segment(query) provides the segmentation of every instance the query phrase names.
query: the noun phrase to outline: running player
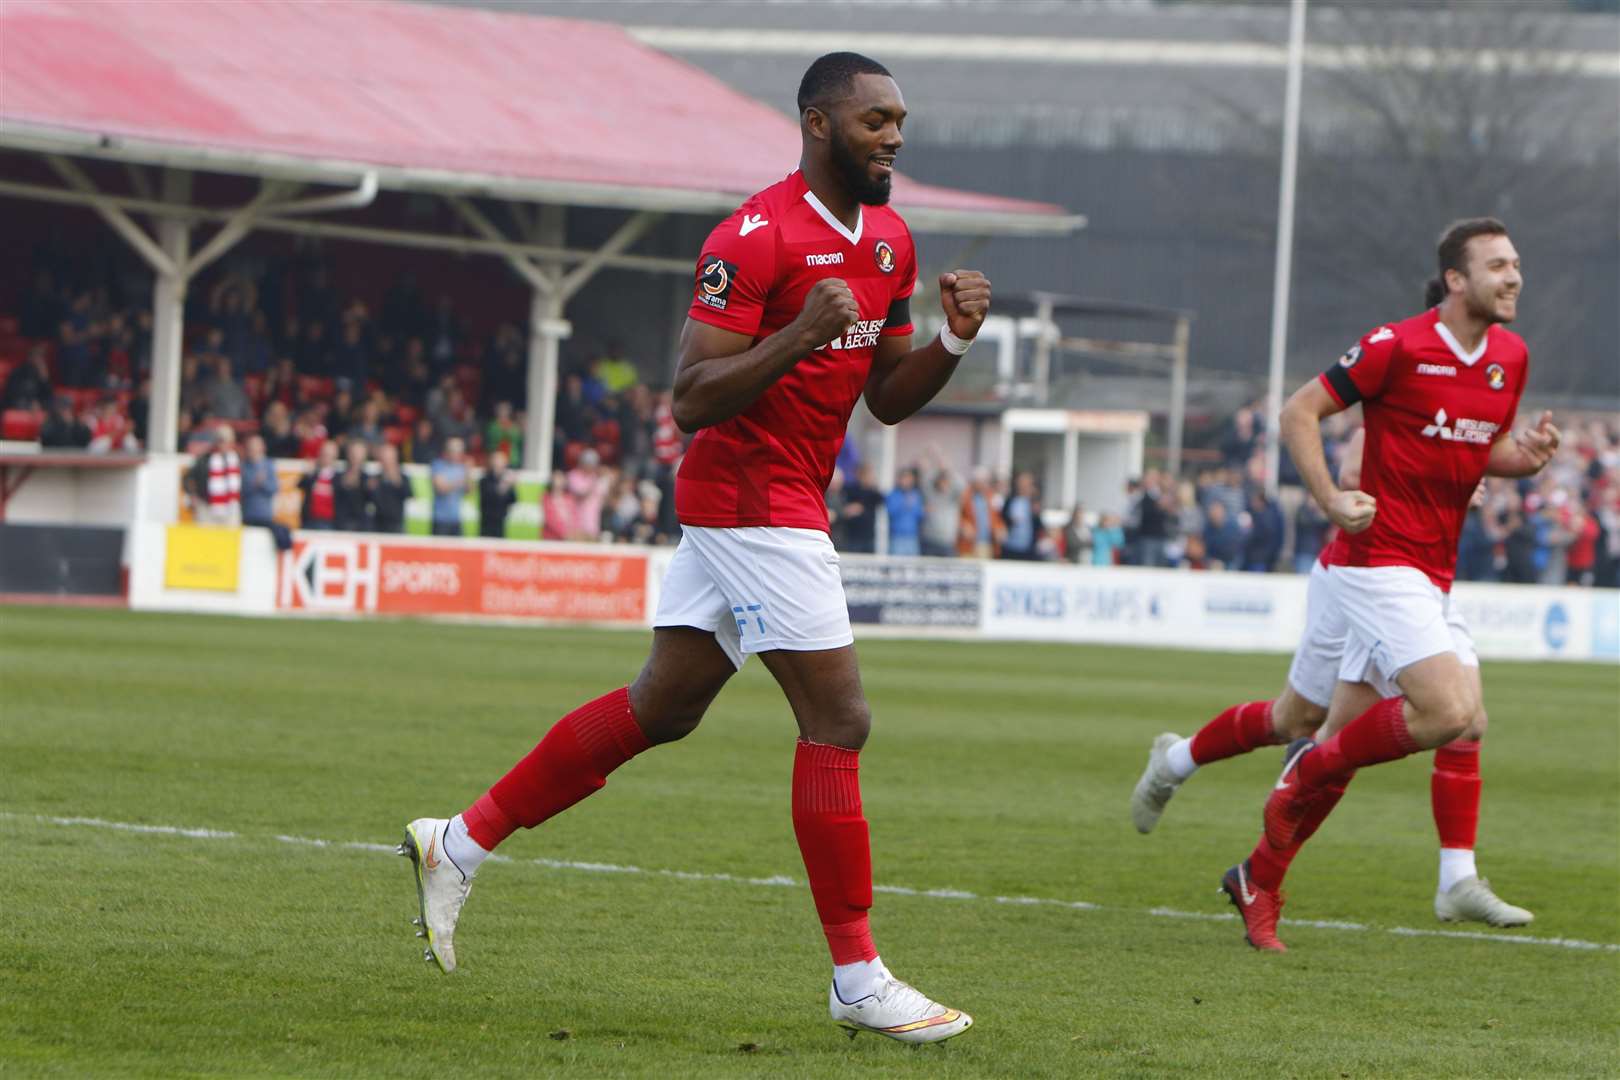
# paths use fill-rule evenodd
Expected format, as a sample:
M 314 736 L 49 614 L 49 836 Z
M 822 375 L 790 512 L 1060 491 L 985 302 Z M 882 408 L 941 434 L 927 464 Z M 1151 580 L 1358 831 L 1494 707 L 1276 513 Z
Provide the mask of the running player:
M 944 1040 L 969 1028 L 972 1018 L 928 998 L 889 973 L 874 945 L 867 915 L 873 899 L 869 840 L 858 785 L 858 757 L 870 727 L 836 555 L 830 542 L 824 497 L 852 408 L 862 393 L 876 418 L 894 424 L 921 409 L 945 385 L 989 311 L 990 285 L 977 271 L 959 270 L 938 278 L 946 325 L 937 337 L 913 349 L 910 305 L 918 264 L 907 225 L 887 204 L 907 107 L 884 66 L 854 53 L 832 53 L 813 62 L 798 88 L 803 153 L 799 170 L 749 199 L 709 235 L 697 265 L 694 297 L 680 342 L 672 410 L 681 429 L 696 432 L 676 480 L 676 507 L 684 532 L 664 580 L 649 659 L 633 683 L 570 711 L 515 767 L 459 815 L 411 821 L 400 851 L 415 862 L 426 956 L 448 972 L 456 965 L 452 934 L 474 874 L 488 853 L 519 827 L 533 828 L 602 787 L 611 772 L 642 751 L 689 735 L 748 654 L 757 653 L 786 695 L 799 728 L 792 780 L 792 821 L 833 963 L 828 1009 L 837 1024 L 914 1043 Z
M 1443 234 L 1437 251 L 1442 293 L 1438 308 L 1367 334 L 1333 367 L 1295 393 L 1282 412 L 1282 435 L 1312 497 L 1348 535 L 1343 563 L 1328 570 L 1329 597 L 1347 623 L 1347 637 L 1333 709 L 1355 717 L 1321 743 L 1298 738 L 1265 807 L 1263 835 L 1248 859 L 1227 871 L 1221 884 L 1244 920 L 1247 940 L 1258 949 L 1282 951 L 1276 932 L 1283 876 L 1299 849 L 1332 810 L 1356 769 L 1451 745 L 1468 734 L 1482 708 L 1477 655 L 1449 600 L 1459 536 L 1471 495 L 1484 475 L 1523 477 L 1539 472 L 1556 452 L 1560 436 L 1548 413 L 1516 437 L 1510 432 L 1528 373 L 1528 353 L 1522 340 L 1502 325 L 1514 319 L 1522 281 L 1518 255 L 1501 222 L 1485 218 L 1457 222 Z M 1358 402 L 1363 404 L 1366 434 L 1359 490 L 1341 490 L 1332 483 L 1323 452 L 1319 421 Z M 1364 708 L 1370 695 L 1361 684 L 1381 672 L 1399 689 Z
M 1225 709 L 1189 739 L 1168 732 L 1155 738 L 1146 767 L 1130 798 L 1133 823 L 1144 835 L 1154 828 L 1176 790 L 1201 766 L 1305 736 L 1326 738 L 1362 710 L 1349 711 L 1359 698 L 1341 695 L 1345 705 L 1330 717 L 1348 630 L 1329 593 L 1328 567 L 1342 564 L 1347 546 L 1342 532 L 1321 553 L 1308 579 L 1305 629 L 1282 691 L 1274 700 L 1241 703 Z M 1481 743 L 1488 721 L 1482 705 L 1468 732 L 1454 743 L 1436 750 L 1430 786 L 1432 812 L 1439 839 L 1439 874 L 1434 904 L 1437 917 L 1443 921 L 1477 921 L 1500 927 L 1527 925 L 1534 917 L 1530 911 L 1501 900 L 1477 870 L 1475 854 L 1481 785 L 1479 774 Z M 1357 429 L 1343 453 L 1338 480 L 1341 489 L 1358 488 L 1365 429 Z M 1398 692 L 1380 673 L 1373 671 L 1361 696 L 1373 695 L 1362 706 Z M 1453 608 L 1450 618 L 1459 634 L 1469 634 L 1460 613 Z

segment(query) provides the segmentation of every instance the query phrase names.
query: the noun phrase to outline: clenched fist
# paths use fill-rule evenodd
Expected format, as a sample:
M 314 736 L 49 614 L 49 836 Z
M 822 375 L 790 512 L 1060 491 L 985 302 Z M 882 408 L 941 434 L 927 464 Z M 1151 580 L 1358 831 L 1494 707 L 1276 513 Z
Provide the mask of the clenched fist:
M 810 349 L 818 349 L 834 338 L 841 335 L 860 319 L 859 308 L 850 288 L 842 279 L 826 278 L 817 282 L 807 294 L 803 308 L 797 320 Z
M 1515 437 L 1524 457 L 1532 464 L 1534 471 L 1540 471 L 1556 454 L 1561 441 L 1561 432 L 1552 422 L 1552 411 L 1545 410 L 1540 415 L 1536 427 L 1525 430 Z
M 939 275 L 939 286 L 941 302 L 951 333 L 960 339 L 971 340 L 976 336 L 989 310 L 991 295 L 991 283 L 981 272 L 969 270 L 959 270 Z
M 1376 513 L 1376 501 L 1374 497 L 1360 490 L 1341 490 L 1334 495 L 1325 509 L 1330 519 L 1344 531 L 1351 534 L 1360 533 L 1370 526 Z

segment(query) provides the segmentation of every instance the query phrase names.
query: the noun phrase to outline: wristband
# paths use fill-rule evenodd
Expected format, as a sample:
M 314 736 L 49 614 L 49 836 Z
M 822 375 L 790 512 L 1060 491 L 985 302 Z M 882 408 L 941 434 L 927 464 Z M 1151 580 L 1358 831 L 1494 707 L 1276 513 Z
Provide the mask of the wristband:
M 973 339 L 961 339 L 954 335 L 947 324 L 942 326 L 939 339 L 943 347 L 952 354 L 958 356 L 964 355 L 972 345 Z

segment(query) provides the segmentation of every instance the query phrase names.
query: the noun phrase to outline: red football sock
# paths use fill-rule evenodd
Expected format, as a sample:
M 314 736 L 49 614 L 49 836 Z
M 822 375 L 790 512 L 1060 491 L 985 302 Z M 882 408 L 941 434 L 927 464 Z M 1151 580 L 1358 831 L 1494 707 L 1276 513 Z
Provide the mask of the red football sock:
M 1286 849 L 1275 849 L 1263 834 L 1250 857 L 1249 877 L 1257 886 L 1272 891 L 1279 887 L 1291 863 L 1305 842 L 1312 836 L 1343 796 L 1349 781 L 1354 775 L 1353 771 L 1341 781 L 1337 780 L 1322 787 L 1319 792 L 1313 793 L 1311 806 L 1302 820 L 1293 847 Z
M 1262 835 L 1248 859 L 1248 878 L 1255 886 L 1266 891 L 1275 891 L 1280 887 L 1295 852 L 1279 851 Z
M 1345 776 L 1355 769 L 1401 758 L 1417 752 L 1419 748 L 1408 729 L 1404 714 L 1405 698 L 1393 697 L 1380 701 L 1302 758 L 1296 772 L 1302 784 L 1314 787 Z
M 1476 842 L 1481 786 L 1479 771 L 1480 742 L 1476 740 L 1458 740 L 1435 750 L 1434 769 L 1431 778 L 1431 800 L 1434 819 L 1442 848 L 1472 850 Z
M 868 825 L 862 813 L 858 775 L 859 751 L 801 740 L 797 743 L 792 782 L 792 819 L 815 904 L 835 965 L 873 960 L 878 955 L 869 930 L 868 911 L 872 902 L 872 877 Z
M 1199 765 L 1240 755 L 1262 746 L 1278 744 L 1283 740 L 1274 732 L 1272 715 L 1273 701 L 1242 703 L 1229 708 L 1210 721 L 1191 738 L 1190 750 L 1193 761 Z
M 607 775 L 650 745 L 635 719 L 627 688 L 621 688 L 581 706 L 558 721 L 532 751 L 462 814 L 470 837 L 484 850 L 492 850 L 518 827 L 533 828 L 604 786 Z

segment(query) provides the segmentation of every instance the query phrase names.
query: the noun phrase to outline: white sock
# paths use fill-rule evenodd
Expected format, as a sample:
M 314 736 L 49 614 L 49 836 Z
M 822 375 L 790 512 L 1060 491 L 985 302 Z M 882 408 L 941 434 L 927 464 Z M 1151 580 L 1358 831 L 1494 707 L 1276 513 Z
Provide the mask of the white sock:
M 468 879 L 476 873 L 479 866 L 490 853 L 477 844 L 470 836 L 462 815 L 458 814 L 450 820 L 444 836 L 444 849 L 446 854 Z
M 875 956 L 872 960 L 834 966 L 834 982 L 839 998 L 846 1003 L 853 1003 L 873 993 L 881 976 L 886 975 L 887 970 L 880 958 Z
M 1448 892 L 1458 881 L 1477 876 L 1475 853 L 1472 849 L 1461 849 L 1441 848 L 1439 852 L 1439 891 L 1443 893 Z
M 1191 754 L 1191 738 L 1182 738 L 1167 751 L 1167 764 L 1178 781 L 1183 781 L 1192 775 L 1198 767 Z

